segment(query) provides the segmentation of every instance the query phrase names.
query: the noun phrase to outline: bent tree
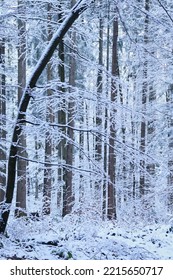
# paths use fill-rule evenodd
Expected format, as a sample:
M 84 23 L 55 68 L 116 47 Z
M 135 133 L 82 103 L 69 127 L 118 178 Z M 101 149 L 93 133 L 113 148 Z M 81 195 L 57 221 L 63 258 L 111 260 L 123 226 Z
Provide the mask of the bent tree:
M 67 32 L 80 15 L 83 12 L 89 7 L 92 1 L 84 0 L 79 0 L 73 7 L 70 12 L 66 19 L 62 23 L 52 38 L 49 43 L 38 62 L 26 86 L 22 97 L 19 106 L 18 114 L 16 120 L 12 136 L 12 140 L 9 152 L 8 167 L 7 179 L 6 190 L 5 201 L 1 209 L 0 233 L 4 233 L 6 228 L 10 212 L 11 205 L 14 191 L 16 175 L 16 166 L 18 155 L 18 144 L 20 140 L 20 136 L 22 131 L 22 127 L 26 122 L 26 111 L 28 107 L 29 102 L 32 96 L 32 90 L 34 89 L 39 78 L 52 56 L 56 48 L 59 44 Z

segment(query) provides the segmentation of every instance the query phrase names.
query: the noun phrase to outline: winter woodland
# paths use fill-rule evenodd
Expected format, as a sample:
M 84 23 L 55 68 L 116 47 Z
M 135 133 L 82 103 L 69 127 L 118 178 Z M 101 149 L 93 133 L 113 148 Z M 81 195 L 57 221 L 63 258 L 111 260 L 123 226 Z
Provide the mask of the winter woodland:
M 170 249 L 173 243 L 173 44 L 173 4 L 171 0 L 39 0 L 0 0 L 0 237 L 0 259 L 148 259 L 173 259 L 173 254 Z

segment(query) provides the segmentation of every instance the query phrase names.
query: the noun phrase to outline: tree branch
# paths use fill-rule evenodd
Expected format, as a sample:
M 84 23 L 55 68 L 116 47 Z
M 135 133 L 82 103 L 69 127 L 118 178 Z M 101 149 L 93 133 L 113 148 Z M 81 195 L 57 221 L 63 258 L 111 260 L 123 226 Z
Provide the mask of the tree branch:
M 158 1 L 160 5 L 166 13 L 172 22 L 173 24 L 173 19 L 165 7 L 161 2 L 160 0 L 156 0 Z

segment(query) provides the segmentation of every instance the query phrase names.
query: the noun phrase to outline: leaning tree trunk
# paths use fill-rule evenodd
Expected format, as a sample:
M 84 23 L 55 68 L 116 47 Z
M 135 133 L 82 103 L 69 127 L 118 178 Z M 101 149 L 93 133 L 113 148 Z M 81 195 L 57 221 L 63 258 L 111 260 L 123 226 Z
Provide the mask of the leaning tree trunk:
M 6 228 L 10 212 L 11 205 L 14 191 L 16 175 L 16 164 L 18 152 L 18 148 L 17 148 L 22 130 L 22 126 L 26 121 L 26 111 L 30 100 L 32 96 L 32 91 L 36 84 L 40 76 L 53 54 L 57 46 L 61 41 L 64 36 L 75 21 L 80 15 L 84 11 L 85 11 L 92 1 L 79 0 L 76 5 L 72 8 L 70 12 L 50 41 L 46 49 L 39 60 L 27 84 L 20 103 L 17 117 L 14 129 L 12 136 L 12 140 L 10 148 L 8 164 L 8 169 L 7 182 L 5 202 L 1 210 L 2 212 L 0 224 L 0 233 L 4 233 Z

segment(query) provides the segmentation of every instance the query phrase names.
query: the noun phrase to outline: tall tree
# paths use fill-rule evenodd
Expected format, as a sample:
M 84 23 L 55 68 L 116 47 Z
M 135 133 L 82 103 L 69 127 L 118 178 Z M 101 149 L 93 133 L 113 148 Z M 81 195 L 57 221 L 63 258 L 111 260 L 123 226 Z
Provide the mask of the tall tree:
M 6 98 L 5 85 L 6 81 L 5 74 L 5 39 L 3 38 L 1 39 L 0 40 L 0 59 L 1 71 L 2 71 L 0 74 L 0 203 L 3 202 L 4 198 L 6 181 Z
M 98 33 L 99 37 L 98 44 L 98 66 L 97 81 L 96 88 L 97 92 L 96 115 L 96 128 L 98 132 L 97 134 L 96 132 L 95 143 L 95 160 L 96 160 L 99 167 L 102 168 L 104 164 L 103 161 L 104 156 L 103 151 L 102 145 L 103 141 L 103 137 L 101 133 L 98 133 L 103 131 L 103 119 L 104 121 L 103 114 L 104 110 L 103 101 L 103 31 L 104 33 L 103 18 L 102 14 L 103 12 L 103 1 L 101 0 L 99 2 L 100 9 L 99 14 L 99 24 Z M 95 202 L 102 207 L 101 203 L 102 199 L 102 195 L 101 190 L 103 190 L 103 182 L 102 177 L 100 178 L 97 177 L 95 181 L 95 191 L 94 196 L 95 198 Z
M 58 113 L 58 123 L 61 127 L 61 135 L 60 140 L 58 146 L 58 156 L 61 162 L 65 162 L 66 160 L 66 151 L 67 153 L 66 144 L 66 126 L 67 122 L 66 97 L 65 99 L 66 91 L 65 84 L 66 80 L 65 61 L 66 57 L 65 52 L 65 46 L 64 39 L 59 43 L 58 53 L 60 61 L 58 67 L 58 72 L 60 84 L 58 87 L 58 89 L 60 97 L 60 101 Z M 60 186 L 62 186 L 59 190 L 57 194 L 57 204 L 59 208 L 60 206 L 60 214 L 64 216 L 64 201 L 65 191 L 66 173 L 65 168 L 64 166 L 60 166 L 59 168 L 58 166 L 58 180 L 60 184 Z M 58 11 L 59 23 L 63 23 L 63 6 L 61 2 L 60 2 L 58 7 L 59 9 Z
M 103 18 L 101 14 L 102 8 L 103 8 L 102 3 L 103 5 L 102 0 L 100 0 L 99 2 L 100 7 L 99 24 L 99 38 L 98 49 L 99 47 L 98 55 L 99 53 L 98 61 L 98 65 L 97 84 L 97 98 L 96 117 L 96 124 L 98 131 L 101 131 L 102 127 L 102 106 L 103 108 L 102 103 L 101 101 L 103 97 L 102 95 L 103 87 L 103 44 Z M 96 159 L 99 160 L 102 158 L 102 140 L 100 135 L 95 139 L 96 145 L 95 149 L 96 153 Z
M 140 140 L 140 149 L 141 153 L 140 168 L 140 183 L 139 188 L 140 194 L 142 197 L 145 193 L 146 185 L 146 178 L 145 180 L 146 174 L 146 161 L 145 157 L 146 149 L 146 140 L 147 124 L 145 118 L 148 89 L 148 54 L 146 48 L 147 43 L 148 45 L 148 36 L 149 14 L 148 16 L 150 0 L 145 0 L 145 11 L 146 11 L 144 23 L 144 53 L 143 72 L 143 76 L 142 95 L 142 119 L 141 123 Z
M 167 117 L 168 135 L 168 209 L 171 214 L 173 213 L 173 187 L 172 189 L 173 183 L 173 117 L 172 113 L 173 101 L 173 87 L 172 83 L 169 87 L 169 88 L 166 95 L 167 107 L 168 113 L 167 111 L 168 119 Z
M 107 13 L 107 29 L 106 48 L 106 69 L 107 73 L 106 78 L 106 99 L 108 99 L 109 93 L 109 79 L 110 61 L 109 63 L 110 57 L 110 22 L 109 24 L 110 18 L 110 3 L 108 0 Z M 108 137 L 107 133 L 108 127 L 108 110 L 107 106 L 105 106 L 104 111 L 104 129 L 105 133 L 104 146 L 104 170 L 105 174 L 107 174 L 108 168 L 108 144 L 107 146 L 108 141 Z M 107 213 L 107 188 L 108 184 L 107 180 L 104 180 L 103 189 L 103 197 L 102 212 L 103 218 L 105 218 Z
M 50 130 L 46 130 L 45 141 L 45 161 L 44 174 L 43 195 L 43 214 L 47 214 L 46 215 L 50 214 L 51 210 L 51 205 L 52 177 L 52 173 L 51 166 L 50 166 L 53 147 L 53 145 L 51 136 L 51 132 Z M 46 103 L 47 101 L 46 112 L 46 122 L 51 123 L 54 121 L 53 109 L 52 108 L 51 102 L 52 90 L 48 88 L 47 92 L 47 96 Z M 53 12 L 52 6 L 49 2 L 47 5 L 48 18 L 47 16 L 48 23 L 47 26 L 48 41 L 49 43 L 53 35 L 52 30 L 51 22 L 52 18 L 52 10 Z M 50 83 L 53 78 L 52 68 L 53 66 L 51 61 L 49 61 L 47 65 L 47 81 L 50 85 Z
M 70 52 L 70 63 L 69 78 L 70 94 L 68 103 L 67 130 L 67 138 L 68 138 L 66 146 L 66 165 L 70 167 L 65 170 L 65 184 L 63 192 L 63 217 L 67 214 L 71 213 L 73 204 L 74 204 L 73 187 L 73 174 L 72 170 L 73 160 L 73 155 L 74 127 L 74 116 L 75 106 L 74 99 L 72 95 L 75 86 L 76 66 L 75 55 L 76 33 L 77 32 L 73 31 L 71 33 L 71 40 L 73 44 L 73 46 Z M 72 8 L 74 6 L 76 1 L 72 0 L 71 3 Z
M 19 14 L 18 23 L 18 104 L 19 106 L 21 100 L 26 83 L 26 28 L 25 11 L 26 7 L 25 6 L 25 2 L 22 0 L 18 0 L 18 16 Z M 17 185 L 16 206 L 16 216 L 20 216 L 25 215 L 26 205 L 26 186 L 27 182 L 26 175 L 27 163 L 26 159 L 27 155 L 26 150 L 26 139 L 25 132 L 23 131 L 20 136 L 20 138 L 18 142 L 18 150 L 17 171 Z
M 118 17 L 116 16 L 113 22 L 113 34 L 112 55 L 112 77 L 111 94 L 110 125 L 109 146 L 108 168 L 109 181 L 108 184 L 108 206 L 107 215 L 108 219 L 116 219 L 116 188 L 115 184 L 116 180 L 116 171 L 115 173 L 116 165 L 115 145 L 116 137 L 116 115 L 117 111 L 115 107 L 116 107 L 117 98 L 118 94 L 119 81 L 119 73 L 118 52 Z

